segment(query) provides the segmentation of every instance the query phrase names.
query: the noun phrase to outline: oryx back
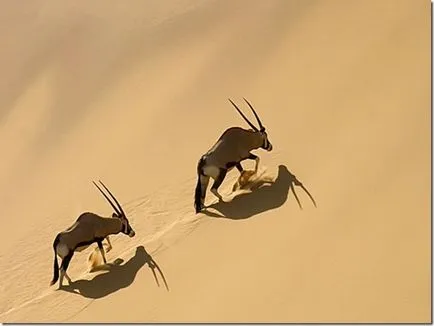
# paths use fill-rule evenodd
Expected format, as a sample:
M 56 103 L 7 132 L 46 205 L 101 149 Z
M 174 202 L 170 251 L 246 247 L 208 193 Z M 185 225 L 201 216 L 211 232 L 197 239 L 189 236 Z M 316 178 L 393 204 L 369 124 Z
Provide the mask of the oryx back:
M 204 166 L 209 168 L 212 167 L 227 169 L 234 166 L 232 165 L 249 156 L 251 150 L 260 146 L 260 139 L 257 134 L 252 130 L 248 130 L 238 127 L 233 127 L 226 130 L 218 140 L 216 144 L 204 155 L 205 162 Z
M 100 217 L 98 215 L 91 213 L 87 212 L 80 215 L 76 222 L 70 227 L 64 231 L 60 232 L 59 237 L 60 237 L 61 245 L 65 245 L 69 248 L 73 250 L 81 251 L 87 247 L 92 243 L 95 242 L 95 231 L 97 228 L 98 221 L 100 221 Z

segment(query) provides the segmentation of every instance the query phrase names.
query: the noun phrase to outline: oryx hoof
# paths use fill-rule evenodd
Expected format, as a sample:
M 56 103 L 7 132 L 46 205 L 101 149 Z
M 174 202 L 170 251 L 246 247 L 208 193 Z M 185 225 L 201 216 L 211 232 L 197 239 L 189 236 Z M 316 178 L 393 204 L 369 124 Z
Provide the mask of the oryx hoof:
M 233 187 L 233 191 L 235 191 L 237 189 L 241 189 L 248 185 L 250 181 L 250 179 L 258 172 L 254 170 L 244 170 L 239 177 L 237 181 L 234 185 Z
M 197 207 L 196 205 L 195 210 L 196 214 L 200 213 L 205 207 L 204 206 L 204 205 L 199 206 L 201 207 Z

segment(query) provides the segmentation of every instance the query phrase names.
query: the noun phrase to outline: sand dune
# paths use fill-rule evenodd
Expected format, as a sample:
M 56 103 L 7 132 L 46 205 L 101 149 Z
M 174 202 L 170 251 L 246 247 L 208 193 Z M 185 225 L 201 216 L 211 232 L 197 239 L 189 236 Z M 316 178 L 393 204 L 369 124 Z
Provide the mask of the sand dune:
M 0 163 L 0 195 L 3 229 L 0 251 L 0 320 L 4 322 L 431 322 L 430 116 L 430 2 L 410 0 L 323 0 L 219 1 L 215 0 L 127 1 L 123 2 L 35 0 L 25 5 L 12 1 L 1 3 L 0 56 L 0 143 L 3 154 Z M 209 213 L 194 214 L 193 201 L 197 161 L 229 125 L 246 126 L 227 100 L 228 96 L 245 108 L 241 99 L 246 96 L 259 111 L 275 150 L 269 153 L 259 150 L 261 179 L 274 180 L 253 190 L 231 190 L 238 172 L 231 171 L 220 189 L 227 202 L 220 203 L 208 192 Z M 48 285 L 52 275 L 52 243 L 56 234 L 72 224 L 83 210 L 109 216 L 112 211 L 90 181 L 102 179 L 121 201 L 137 234 L 134 238 L 119 235 L 112 238 L 113 250 L 106 255 L 111 263 L 102 270 L 87 274 L 87 257 L 94 247 L 74 256 L 69 269 L 74 285 L 58 291 Z M 318 204 L 317 209 L 300 187 L 295 187 L 303 207 L 301 211 L 290 188 L 293 175 L 303 182 Z

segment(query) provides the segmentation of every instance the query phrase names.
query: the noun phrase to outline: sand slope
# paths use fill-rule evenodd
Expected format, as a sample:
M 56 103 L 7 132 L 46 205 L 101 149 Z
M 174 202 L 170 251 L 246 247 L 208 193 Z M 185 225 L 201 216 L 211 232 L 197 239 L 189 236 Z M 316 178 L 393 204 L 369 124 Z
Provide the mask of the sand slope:
M 36 0 L 23 6 L 15 1 L 1 4 L 0 71 L 0 143 L 3 154 L 0 163 L 0 195 L 3 229 L 0 251 L 0 320 L 4 322 L 429 322 L 431 305 L 430 135 L 430 9 L 429 1 L 343 0 L 202 1 L 194 0 L 108 2 L 104 1 L 66 2 Z M 197 160 L 230 125 L 246 126 L 227 100 L 229 96 L 242 106 L 243 95 L 254 104 L 268 130 L 274 149 L 270 154 L 259 150 L 262 174 L 277 181 L 250 193 L 230 193 L 238 172 L 230 172 L 220 190 L 229 202 L 215 205 L 210 214 L 193 214 L 193 195 Z M 71 225 L 81 212 L 90 210 L 100 214 L 111 214 L 110 208 L 90 182 L 101 178 L 121 201 L 138 236 L 130 239 L 122 235 L 112 238 L 114 249 L 107 255 L 111 262 L 121 258 L 124 262 L 108 271 L 86 274 L 86 261 L 91 249 L 75 255 L 69 270 L 79 294 L 47 287 L 52 275 L 52 242 L 57 232 Z M 292 173 L 304 183 L 319 204 L 317 209 L 300 189 L 296 189 L 304 208 L 300 210 L 289 188 Z M 159 264 L 169 286 L 167 292 L 160 277 L 158 287 L 149 264 L 149 254 Z M 208 204 L 216 200 L 208 193 Z

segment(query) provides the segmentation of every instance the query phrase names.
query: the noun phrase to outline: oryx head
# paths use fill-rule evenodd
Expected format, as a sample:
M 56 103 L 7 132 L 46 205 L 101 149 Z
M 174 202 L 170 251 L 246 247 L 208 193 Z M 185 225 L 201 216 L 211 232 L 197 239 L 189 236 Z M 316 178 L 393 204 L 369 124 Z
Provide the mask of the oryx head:
M 129 236 L 130 237 L 134 237 L 135 233 L 131 226 L 130 225 L 125 213 L 117 200 L 107 187 L 100 181 L 99 180 L 100 183 L 109 194 L 116 204 L 116 206 L 109 198 L 95 182 L 93 182 L 94 184 L 106 199 L 113 208 L 115 212 L 112 215 L 113 218 L 119 218 L 122 224 L 122 228 L 121 232 Z
M 253 130 L 254 131 L 260 135 L 261 139 L 261 143 L 260 147 L 268 151 L 271 151 L 273 147 L 270 141 L 269 141 L 266 129 L 262 124 L 262 123 L 252 105 L 244 98 L 243 98 L 245 101 L 249 106 L 255 116 L 257 121 L 259 125 L 259 129 L 248 120 L 247 118 L 230 98 L 229 100 L 236 109 Z

